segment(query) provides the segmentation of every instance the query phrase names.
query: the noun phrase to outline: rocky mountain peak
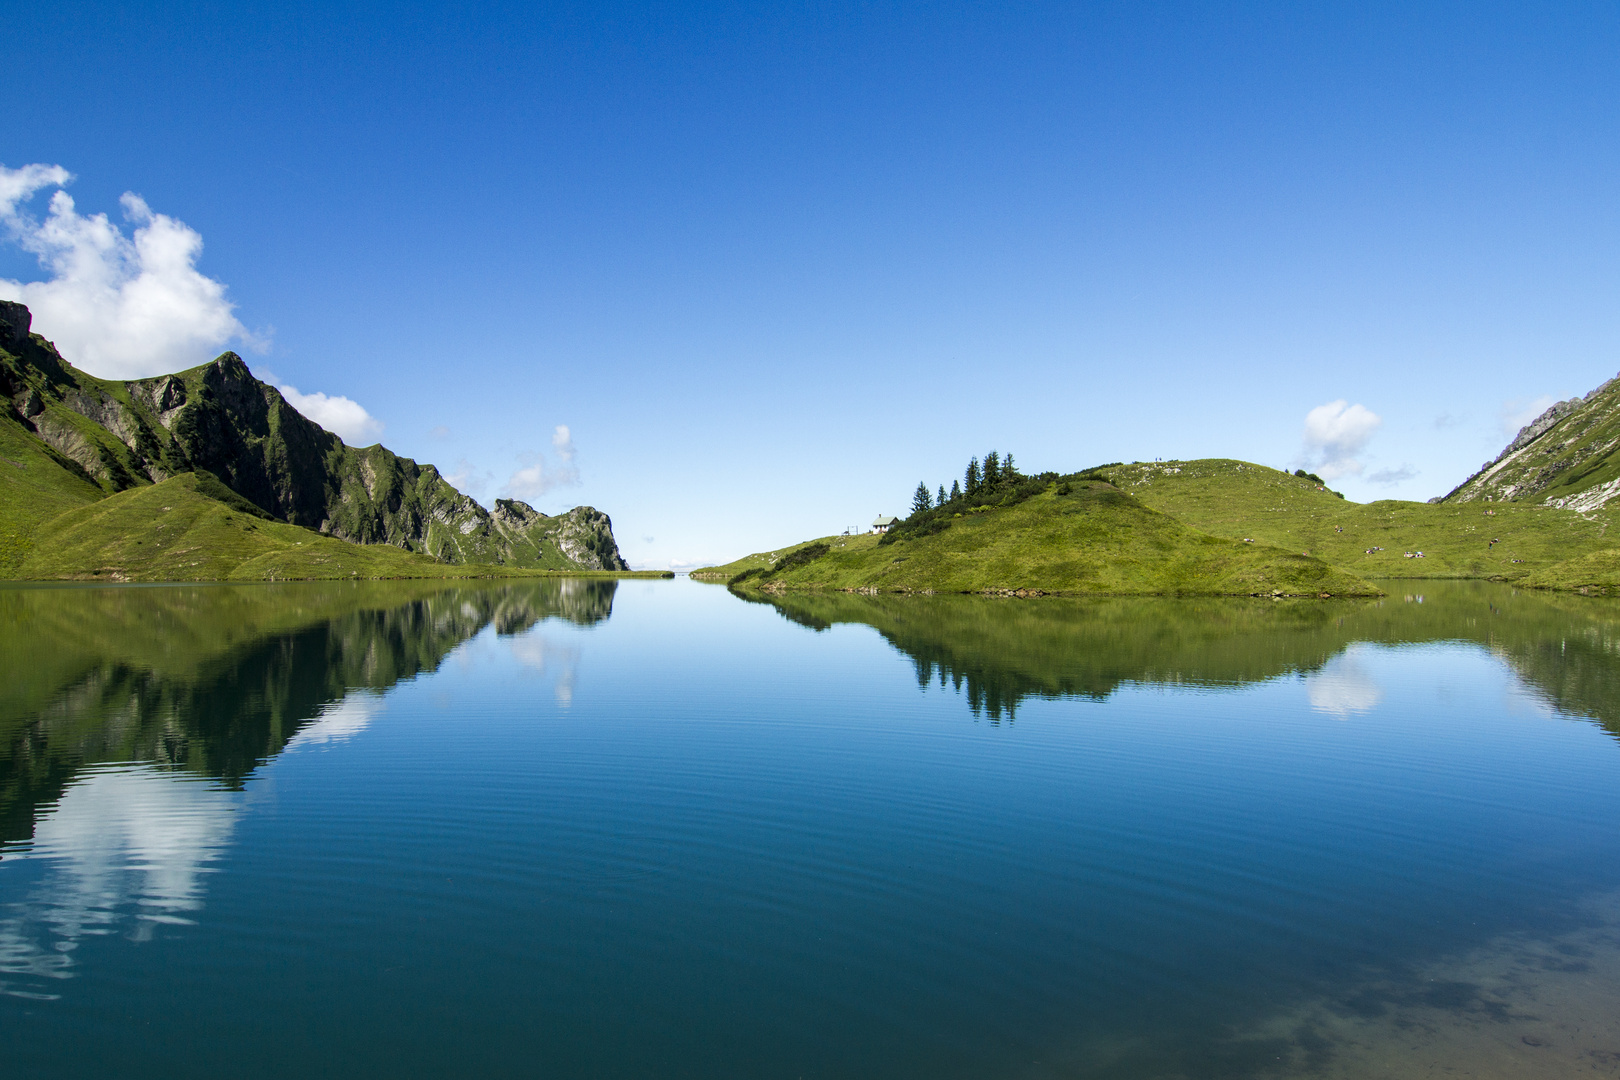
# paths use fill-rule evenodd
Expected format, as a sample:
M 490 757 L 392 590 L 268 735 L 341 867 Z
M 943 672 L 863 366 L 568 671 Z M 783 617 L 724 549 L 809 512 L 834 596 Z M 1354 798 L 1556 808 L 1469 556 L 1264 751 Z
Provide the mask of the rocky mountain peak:
M 205 472 L 270 517 L 356 543 L 388 543 L 450 563 L 487 563 L 551 569 L 628 569 L 618 552 L 607 516 L 586 507 L 554 519 L 517 500 L 498 500 L 493 514 L 453 487 L 436 469 L 397 455 L 380 445 L 354 449 L 294 409 L 279 390 L 255 378 L 239 354 L 227 351 L 211 362 L 175 374 L 127 381 L 97 379 L 73 368 L 47 343 L 26 338 L 32 317 L 23 304 L 0 303 L 0 409 L 21 427 L 19 435 L 45 443 L 63 467 L 109 494 L 191 472 Z
M 213 361 L 211 367 L 216 370 L 220 378 L 229 381 L 257 381 L 252 375 L 248 366 L 240 356 L 233 351 L 226 351 Z
M 496 520 L 511 527 L 525 527 L 547 517 L 528 504 L 518 500 L 496 498 L 493 516 Z

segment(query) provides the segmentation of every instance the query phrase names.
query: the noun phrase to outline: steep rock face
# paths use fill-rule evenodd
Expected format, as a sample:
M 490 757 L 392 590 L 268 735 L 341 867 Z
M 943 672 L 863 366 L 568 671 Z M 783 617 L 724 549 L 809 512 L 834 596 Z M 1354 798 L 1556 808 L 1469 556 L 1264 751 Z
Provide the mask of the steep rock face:
M 1620 377 L 1616 377 L 1583 397 L 1557 403 L 1520 431 L 1504 451 L 1441 500 L 1445 502 L 1490 501 L 1533 502 L 1585 512 L 1601 507 L 1620 494 Z
M 619 554 L 611 532 L 611 521 L 607 515 L 588 506 L 580 506 L 555 519 L 558 523 L 555 534 L 557 545 L 565 558 L 582 566 L 603 570 L 629 570 L 628 566 Z
M 229 351 L 211 363 L 174 374 L 124 382 L 97 379 L 73 368 L 41 337 L 29 334 L 30 314 L 24 305 L 0 302 L 0 412 L 50 449 L 57 463 L 109 494 L 190 471 L 206 471 L 274 518 L 357 543 L 387 543 L 450 563 L 487 563 L 558 569 L 628 569 L 613 540 L 607 516 L 585 506 L 553 519 L 518 501 L 500 500 L 493 514 L 446 482 L 435 467 L 396 455 L 381 445 L 355 449 L 296 411 L 277 389 L 254 378 L 240 357 Z
M 0 301 L 0 346 L 12 351 L 28 342 L 31 328 L 31 313 L 25 305 L 10 301 Z

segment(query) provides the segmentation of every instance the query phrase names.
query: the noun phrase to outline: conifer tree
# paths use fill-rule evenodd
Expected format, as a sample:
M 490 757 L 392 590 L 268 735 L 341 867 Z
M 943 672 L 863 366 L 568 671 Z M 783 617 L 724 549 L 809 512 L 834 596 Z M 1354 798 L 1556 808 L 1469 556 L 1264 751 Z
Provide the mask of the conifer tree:
M 950 501 L 954 501 L 961 497 L 961 488 L 958 481 L 953 480 L 953 482 L 949 497 Z
M 978 457 L 973 457 L 970 462 L 965 473 L 965 493 L 970 496 L 977 493 L 981 485 L 981 477 Z
M 925 482 L 920 482 L 914 494 L 912 509 L 913 514 L 928 511 L 932 506 L 932 499 Z
M 1014 462 L 1014 458 L 1012 454 L 1008 452 L 1002 464 L 1002 474 L 1005 479 L 1010 480 L 1016 480 L 1019 476 Z
M 983 482 L 986 488 L 992 488 L 1000 481 L 1001 477 L 999 454 L 993 450 L 985 456 L 983 466 Z
M 936 506 L 943 507 L 946 503 L 947 499 L 946 492 L 942 484 L 938 487 Z

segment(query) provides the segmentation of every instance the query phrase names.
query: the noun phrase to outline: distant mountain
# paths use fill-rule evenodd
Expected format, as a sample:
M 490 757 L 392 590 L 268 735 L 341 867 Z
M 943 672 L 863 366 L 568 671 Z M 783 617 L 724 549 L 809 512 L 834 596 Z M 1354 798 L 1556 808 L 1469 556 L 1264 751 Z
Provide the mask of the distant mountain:
M 1620 376 L 1581 397 L 1557 403 L 1520 431 L 1500 454 L 1440 501 L 1448 503 L 1479 501 L 1534 503 L 1585 512 L 1603 507 L 1620 493 L 1620 389 Z
M 517 500 L 497 500 L 493 513 L 453 487 L 434 468 L 397 455 L 380 445 L 353 448 L 294 409 L 276 388 L 254 378 L 240 357 L 228 351 L 211 363 L 174 374 L 131 381 L 100 380 L 75 369 L 41 336 L 30 334 L 31 315 L 24 305 L 0 301 L 0 563 L 34 525 L 98 499 L 188 473 L 210 476 L 266 517 L 357 544 L 387 544 L 449 564 L 479 563 L 542 569 L 627 570 L 606 515 L 586 505 L 552 518 Z

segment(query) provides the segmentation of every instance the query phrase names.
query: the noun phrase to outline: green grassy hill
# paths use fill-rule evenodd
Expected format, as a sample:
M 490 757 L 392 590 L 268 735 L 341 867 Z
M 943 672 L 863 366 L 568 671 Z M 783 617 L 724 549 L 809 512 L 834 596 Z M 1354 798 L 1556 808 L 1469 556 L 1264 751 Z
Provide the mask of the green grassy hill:
M 1594 595 L 1620 595 L 1620 549 L 1613 548 L 1586 553 L 1535 571 L 1522 579 L 1522 584 L 1534 588 L 1579 592 Z
M 71 468 L 57 452 L 34 437 L 13 418 L 0 411 L 0 578 L 12 577 L 32 545 L 31 534 L 37 525 L 64 512 L 101 499 L 105 493 L 81 473 Z
M 857 551 L 877 546 L 880 537 L 874 534 L 866 533 L 854 535 L 834 535 L 787 546 L 777 550 L 751 554 L 720 566 L 704 567 L 690 572 L 690 577 L 697 580 L 726 582 L 746 571 L 769 569 L 790 554 L 813 545 L 824 544 L 833 550 Z
M 1620 529 L 1607 536 L 1614 515 L 1605 510 L 1587 513 L 1514 503 L 1419 503 L 1389 500 L 1360 504 L 1343 500 L 1312 481 L 1259 465 L 1224 459 L 1120 465 L 1107 470 L 1118 485 L 1148 505 L 1211 534 L 1234 539 L 1250 538 L 1296 552 L 1307 552 L 1353 574 L 1374 578 L 1486 578 L 1512 581 L 1527 578 L 1560 562 L 1620 544 Z M 1405 558 L 1407 552 L 1423 552 L 1424 558 Z
M 556 572 L 478 564 L 448 564 L 386 544 L 362 545 L 327 537 L 303 528 L 272 520 L 207 474 L 187 473 L 156 484 L 138 487 L 74 508 L 34 527 L 12 576 L 27 580 L 180 581 L 245 581 L 528 576 Z
M 766 556 L 754 556 L 760 565 L 731 579 L 734 585 L 747 588 L 784 589 L 819 588 L 886 591 L 1005 592 L 1116 595 L 1378 595 L 1379 589 L 1318 559 L 1263 544 L 1246 544 L 1204 533 L 1153 509 L 1104 481 L 1073 479 L 1045 484 L 1040 492 L 1009 505 L 986 507 L 938 521 L 928 533 L 834 547 L 830 540 L 799 545 L 765 567 Z

